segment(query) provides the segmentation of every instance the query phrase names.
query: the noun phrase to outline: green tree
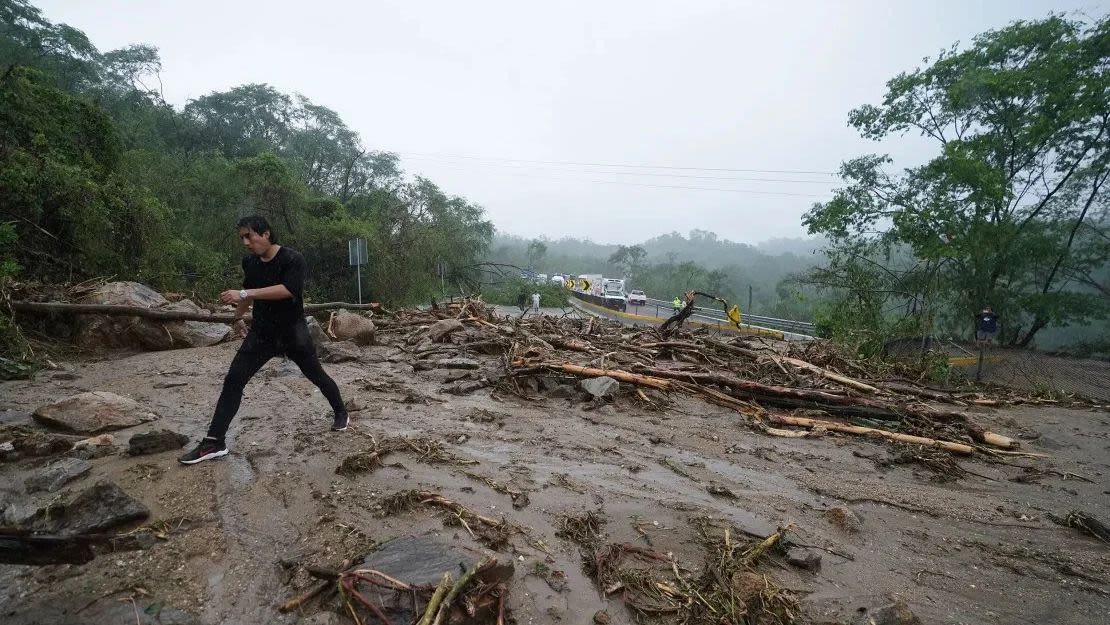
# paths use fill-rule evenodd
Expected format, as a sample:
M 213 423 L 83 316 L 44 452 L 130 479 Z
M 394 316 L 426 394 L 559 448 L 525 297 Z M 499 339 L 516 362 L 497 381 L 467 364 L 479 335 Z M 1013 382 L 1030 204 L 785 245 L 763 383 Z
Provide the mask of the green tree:
M 916 288 L 941 325 L 955 332 L 970 329 L 970 314 L 988 304 L 1001 313 L 1005 341 L 1027 346 L 1042 328 L 1105 316 L 1107 299 L 1073 279 L 1106 264 L 1107 180 L 1110 175 L 1110 75 L 1107 64 L 1110 23 L 1105 19 L 1089 24 L 1054 16 L 1040 21 L 1020 22 L 977 36 L 968 50 L 947 49 L 926 67 L 893 77 L 881 105 L 866 105 L 852 111 L 848 121 L 865 137 L 877 140 L 912 131 L 934 142 L 939 153 L 927 163 L 895 174 L 888 172 L 889 157 L 872 155 L 845 162 L 840 173 L 848 184 L 829 202 L 817 205 L 803 218 L 810 232 L 831 238 L 834 263 L 877 262 L 903 248 L 914 258 Z
M 538 270 L 543 259 L 547 252 L 547 245 L 539 239 L 535 239 L 529 242 L 527 250 L 528 263 L 528 267 L 534 271 Z

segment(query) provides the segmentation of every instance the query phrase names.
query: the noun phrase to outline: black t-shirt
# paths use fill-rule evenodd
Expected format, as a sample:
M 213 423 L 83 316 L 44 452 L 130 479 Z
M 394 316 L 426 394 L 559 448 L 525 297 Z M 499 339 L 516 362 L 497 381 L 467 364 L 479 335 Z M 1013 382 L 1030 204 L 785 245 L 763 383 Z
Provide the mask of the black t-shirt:
M 994 313 L 982 312 L 976 316 L 979 331 L 987 333 L 992 333 L 997 331 L 998 327 L 998 317 Z
M 306 274 L 306 261 L 301 253 L 284 245 L 270 261 L 264 261 L 258 256 L 252 254 L 244 258 L 242 263 L 244 274 L 243 289 L 256 289 L 282 284 L 293 294 L 293 299 L 275 300 L 253 300 L 251 331 L 269 335 L 282 333 L 304 319 L 303 291 Z

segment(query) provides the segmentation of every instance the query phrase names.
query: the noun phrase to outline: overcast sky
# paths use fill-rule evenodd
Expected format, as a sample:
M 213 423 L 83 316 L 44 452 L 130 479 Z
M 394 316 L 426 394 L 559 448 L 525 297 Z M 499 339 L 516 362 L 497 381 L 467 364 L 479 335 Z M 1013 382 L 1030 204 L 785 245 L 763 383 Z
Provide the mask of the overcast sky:
M 531 237 L 584 237 L 611 243 L 637 242 L 662 233 L 700 228 L 743 243 L 804 234 L 799 218 L 814 202 L 830 196 L 841 160 L 869 152 L 889 152 L 902 164 L 928 157 L 933 146 L 910 138 L 878 144 L 863 140 L 845 124 L 850 108 L 881 99 L 885 81 L 955 42 L 1021 18 L 1041 18 L 1051 11 L 1106 13 L 1108 2 L 1019 0 L 745 2 L 600 0 L 586 2 L 365 0 L 348 2 L 83 0 L 37 0 L 47 18 L 83 29 L 102 52 L 139 42 L 161 49 L 165 96 L 175 107 L 207 93 L 259 81 L 337 110 L 370 149 L 397 151 L 407 172 L 428 176 L 445 190 L 482 205 L 499 231 Z

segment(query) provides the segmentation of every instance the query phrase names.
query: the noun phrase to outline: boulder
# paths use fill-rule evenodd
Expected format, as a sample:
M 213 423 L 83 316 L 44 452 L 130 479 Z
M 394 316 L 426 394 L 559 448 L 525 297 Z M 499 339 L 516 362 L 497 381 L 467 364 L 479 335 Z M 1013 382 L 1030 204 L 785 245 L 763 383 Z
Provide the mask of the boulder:
M 902 599 L 896 599 L 893 603 L 865 612 L 853 621 L 853 625 L 921 625 L 920 619 L 912 612 L 907 604 Z
M 428 335 L 432 342 L 443 342 L 452 333 L 464 330 L 464 326 L 462 322 L 457 319 L 444 319 L 436 322 L 431 325 L 428 330 Z
M 166 429 L 137 434 L 130 438 L 129 443 L 128 454 L 133 456 L 150 454 L 164 451 L 181 449 L 189 440 L 188 436 Z
M 130 496 L 113 482 L 101 481 L 81 493 L 68 503 L 41 509 L 36 513 L 33 528 L 40 532 L 77 534 L 98 533 L 131 522 L 147 518 L 150 512 L 143 504 Z
M 340 310 L 332 313 L 328 326 L 328 334 L 336 340 L 349 340 L 359 345 L 367 345 L 373 343 L 375 336 L 375 325 L 369 318 L 346 310 Z
M 375 570 L 414 586 L 436 586 L 442 579 L 445 572 L 457 577 L 460 571 L 472 569 L 483 558 L 483 553 L 461 546 L 442 542 L 431 536 L 402 536 L 386 543 L 367 556 L 357 567 Z M 511 581 L 514 571 L 512 558 L 498 558 L 498 563 L 476 575 L 477 580 L 487 585 Z M 394 623 L 415 622 L 421 615 L 412 611 L 411 603 L 403 601 L 393 605 L 383 605 L 387 617 Z M 496 600 L 479 598 L 473 607 L 476 613 L 473 622 L 493 622 L 489 617 L 496 608 Z
M 580 382 L 580 387 L 594 398 L 599 399 L 609 398 L 615 396 L 619 389 L 619 382 L 611 377 L 605 376 L 600 377 L 584 379 Z
M 137 348 L 155 350 L 164 350 L 172 347 L 172 338 L 159 323 L 137 317 L 94 315 L 80 315 L 78 319 L 76 342 L 82 348 L 95 350 L 117 348 Z M 137 282 L 112 282 L 102 286 L 93 293 L 82 299 L 80 303 L 124 305 L 155 308 L 167 305 L 168 301 L 157 292 Z
M 327 335 L 319 322 L 312 316 L 305 317 L 305 320 L 309 333 L 314 345 L 318 348 L 331 340 Z
M 825 510 L 824 515 L 832 524 L 849 533 L 856 533 L 861 530 L 863 522 L 859 515 L 848 508 L 843 506 L 838 506 Z
M 217 344 L 227 338 L 232 329 L 227 324 L 196 321 L 172 321 L 163 324 L 173 339 L 173 347 L 204 347 Z M 163 308 L 168 311 L 187 312 L 199 314 L 207 312 L 189 299 L 173 302 Z
M 360 347 L 351 341 L 342 341 L 320 344 L 317 348 L 317 352 L 321 361 L 325 363 L 338 363 L 358 360 L 361 355 Z
M 803 569 L 816 572 L 820 570 L 821 562 L 821 555 L 809 549 L 795 547 L 788 550 L 786 557 L 787 562 L 792 565 Z
M 156 414 L 143 408 L 133 400 L 107 391 L 93 391 L 80 394 L 37 408 L 32 417 L 38 422 L 48 426 L 83 434 L 92 434 L 135 426 L 159 418 Z
M 220 342 L 228 335 L 230 328 L 227 324 L 192 321 L 163 322 L 139 317 L 94 315 L 81 315 L 78 320 L 76 341 L 79 346 L 89 349 L 135 348 L 149 350 L 163 350 L 175 347 L 194 347 L 211 345 Z M 88 296 L 82 299 L 80 303 L 124 305 L 184 312 L 204 313 L 203 309 L 187 299 L 171 303 L 153 289 L 136 282 L 112 282 L 104 285 Z
M 69 482 L 80 477 L 90 471 L 92 466 L 87 460 L 76 458 L 65 458 L 45 467 L 35 474 L 25 480 L 26 492 L 31 493 L 39 491 L 54 492 Z

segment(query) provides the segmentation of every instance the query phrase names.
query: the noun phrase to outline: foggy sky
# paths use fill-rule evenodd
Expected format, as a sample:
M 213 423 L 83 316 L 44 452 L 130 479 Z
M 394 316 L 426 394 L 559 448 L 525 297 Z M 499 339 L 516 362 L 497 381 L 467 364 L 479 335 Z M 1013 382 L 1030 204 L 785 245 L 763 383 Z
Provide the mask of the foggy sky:
M 887 80 L 952 44 L 1017 19 L 1041 18 L 1053 11 L 1105 14 L 1108 2 L 1018 0 L 915 2 L 815 1 L 811 2 L 603 1 L 582 2 L 376 1 L 326 2 L 249 1 L 35 0 L 48 19 L 83 29 L 101 52 L 141 42 L 160 48 L 165 99 L 179 108 L 192 98 L 251 82 L 264 82 L 336 110 L 370 149 L 396 151 L 407 173 L 426 175 L 446 191 L 480 204 L 500 231 L 531 237 L 587 237 L 601 242 L 632 243 L 663 233 L 701 228 L 743 243 L 804 234 L 799 218 L 813 203 L 829 197 L 837 179 L 830 174 L 715 171 L 711 169 L 835 172 L 844 159 L 872 152 L 892 153 L 898 164 L 912 164 L 932 155 L 933 146 L 912 136 L 879 144 L 861 139 L 845 122 L 852 107 L 880 101 Z M 659 165 L 689 169 L 646 169 L 608 165 Z

